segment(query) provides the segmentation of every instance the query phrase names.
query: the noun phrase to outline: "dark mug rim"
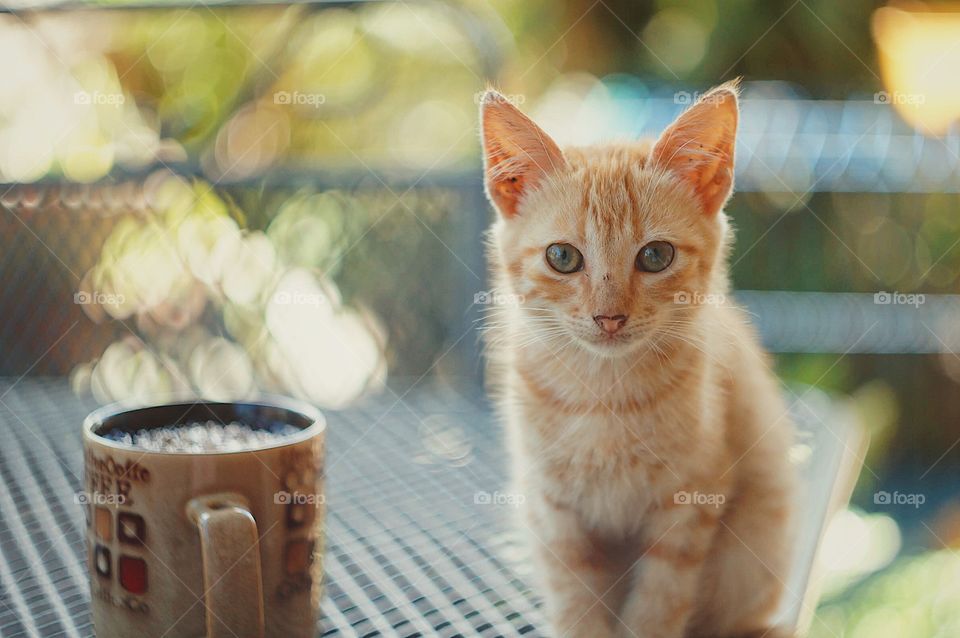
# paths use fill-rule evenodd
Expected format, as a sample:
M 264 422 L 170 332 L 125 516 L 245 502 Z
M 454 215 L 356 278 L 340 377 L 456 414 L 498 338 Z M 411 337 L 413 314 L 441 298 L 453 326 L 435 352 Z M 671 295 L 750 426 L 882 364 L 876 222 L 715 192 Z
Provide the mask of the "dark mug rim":
M 257 399 L 237 401 L 185 400 L 136 406 L 120 402 L 105 405 L 93 411 L 84 418 L 82 429 L 85 442 L 113 449 L 147 455 L 158 455 L 187 457 L 241 455 L 286 447 L 304 442 L 325 431 L 326 421 L 322 411 L 307 402 L 290 397 L 275 395 L 261 395 Z M 101 435 L 98 430 L 113 422 L 111 429 L 118 427 L 132 431 L 179 424 L 193 411 L 206 409 L 206 420 L 223 421 L 216 416 L 219 412 L 228 413 L 232 410 L 239 415 L 233 420 L 244 421 L 238 411 L 244 409 L 257 410 L 274 410 L 287 415 L 286 422 L 300 428 L 300 432 L 279 438 L 276 443 L 259 445 L 240 450 L 206 451 L 201 452 L 152 450 L 108 439 Z M 139 427 L 125 428 L 115 422 L 129 420 L 135 423 L 147 423 Z M 172 412 L 180 414 L 178 419 L 160 418 Z M 305 424 L 301 428 L 295 421 Z

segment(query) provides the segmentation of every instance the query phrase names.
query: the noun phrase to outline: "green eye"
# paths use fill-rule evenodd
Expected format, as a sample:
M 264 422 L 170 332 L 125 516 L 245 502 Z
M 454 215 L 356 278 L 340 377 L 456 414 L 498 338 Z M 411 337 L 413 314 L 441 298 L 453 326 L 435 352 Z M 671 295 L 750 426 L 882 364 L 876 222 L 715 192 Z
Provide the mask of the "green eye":
M 563 243 L 558 243 L 549 245 L 546 251 L 546 257 L 547 261 L 552 268 L 558 272 L 565 274 L 576 272 L 583 268 L 583 257 L 578 249 L 569 244 Z
M 662 271 L 668 267 L 673 261 L 675 254 L 675 249 L 670 243 L 663 241 L 654 241 L 644 246 L 640 251 L 636 259 L 636 267 L 641 271 L 654 273 Z

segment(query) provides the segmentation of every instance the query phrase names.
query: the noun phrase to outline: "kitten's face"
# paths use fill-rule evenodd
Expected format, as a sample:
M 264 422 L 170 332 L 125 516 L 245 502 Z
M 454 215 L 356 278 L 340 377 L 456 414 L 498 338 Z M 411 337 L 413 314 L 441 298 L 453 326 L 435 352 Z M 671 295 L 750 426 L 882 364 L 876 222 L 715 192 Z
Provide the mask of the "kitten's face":
M 720 211 L 732 185 L 733 140 L 737 116 L 735 91 L 722 87 L 709 104 L 699 103 L 679 119 L 652 148 L 643 144 L 610 145 L 560 152 L 543 132 L 507 103 L 485 103 L 483 114 L 488 193 L 501 215 L 493 230 L 495 256 L 514 293 L 521 296 L 525 327 L 534 337 L 539 333 L 548 347 L 558 348 L 570 341 L 595 354 L 612 357 L 632 353 L 658 335 L 683 334 L 702 296 L 710 292 L 724 243 L 725 219 Z
M 501 220 L 494 232 L 502 261 L 514 292 L 522 297 L 528 308 L 547 309 L 576 343 L 599 354 L 612 356 L 628 353 L 660 330 L 678 331 L 693 309 L 690 304 L 676 303 L 689 298 L 691 293 L 708 291 L 715 259 L 722 244 L 722 216 L 703 216 L 692 194 L 643 167 L 645 155 L 626 148 L 609 148 L 586 154 L 567 152 L 568 167 L 543 184 L 542 188 L 519 206 L 516 220 Z M 545 313 L 531 310 L 533 324 Z

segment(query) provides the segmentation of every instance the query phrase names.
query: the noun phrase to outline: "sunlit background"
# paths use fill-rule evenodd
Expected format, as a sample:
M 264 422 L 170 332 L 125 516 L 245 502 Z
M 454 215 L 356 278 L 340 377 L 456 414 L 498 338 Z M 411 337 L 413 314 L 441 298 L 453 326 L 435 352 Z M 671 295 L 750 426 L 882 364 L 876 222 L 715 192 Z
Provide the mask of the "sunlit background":
M 7 60 L 0 88 L 0 305 L 0 375 L 68 375 L 75 392 L 104 401 L 146 402 L 163 395 L 246 396 L 263 391 L 290 393 L 328 408 L 344 408 L 371 392 L 422 382 L 479 386 L 482 373 L 475 323 L 488 299 L 480 233 L 491 217 L 480 190 L 476 103 L 478 93 L 491 81 L 565 145 L 655 134 L 709 85 L 740 75 L 745 79 L 736 194 L 728 209 L 738 230 L 733 269 L 738 296 L 753 312 L 785 382 L 814 385 L 848 402 L 871 432 L 872 445 L 850 507 L 832 522 L 822 545 L 821 566 L 826 579 L 811 635 L 820 638 L 954 638 L 960 627 L 960 313 L 960 6 L 819 1 L 494 1 L 139 8 L 59 9 L 54 5 L 0 15 L 0 60 Z M 921 495 L 923 503 L 884 504 L 881 493 Z

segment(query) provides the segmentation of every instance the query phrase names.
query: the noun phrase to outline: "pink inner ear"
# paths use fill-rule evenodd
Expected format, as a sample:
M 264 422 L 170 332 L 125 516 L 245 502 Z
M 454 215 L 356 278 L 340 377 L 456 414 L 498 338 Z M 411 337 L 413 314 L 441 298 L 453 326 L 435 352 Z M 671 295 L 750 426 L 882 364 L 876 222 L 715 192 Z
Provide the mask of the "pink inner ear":
M 485 98 L 481 110 L 481 115 L 485 168 L 485 183 L 488 195 L 500 212 L 507 218 L 516 215 L 518 206 L 523 196 L 540 182 L 546 174 L 564 165 L 565 161 L 561 152 L 553 140 L 532 121 L 504 98 L 495 94 L 492 98 Z
M 524 176 L 530 171 L 512 156 L 501 149 L 495 149 L 487 153 L 486 162 L 486 184 L 488 193 L 500 211 L 507 217 L 515 215 L 517 206 L 524 190 Z
M 652 155 L 655 164 L 678 175 L 692 186 L 705 211 L 710 214 L 716 213 L 724 204 L 733 186 L 734 150 L 738 116 L 736 93 L 728 88 L 720 88 L 709 93 L 676 120 L 664 133 L 655 145 Z

